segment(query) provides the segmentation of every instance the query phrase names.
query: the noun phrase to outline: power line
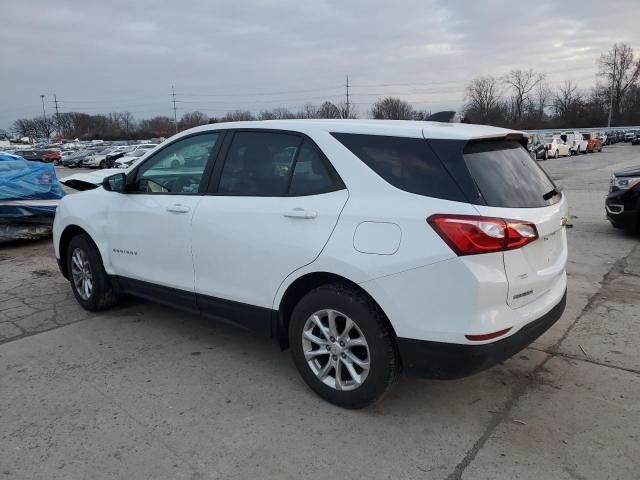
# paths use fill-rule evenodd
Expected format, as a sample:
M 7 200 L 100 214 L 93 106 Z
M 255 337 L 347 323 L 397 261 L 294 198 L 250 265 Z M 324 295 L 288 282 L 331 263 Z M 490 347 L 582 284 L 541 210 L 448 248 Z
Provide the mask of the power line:
M 256 92 L 234 93 L 180 93 L 181 96 L 186 97 L 235 97 L 240 96 L 244 97 L 249 96 L 264 96 L 285 95 L 303 93 L 312 93 L 337 90 L 341 89 L 345 86 L 330 86 L 332 87 L 327 87 L 315 89 L 282 91 L 276 92 Z

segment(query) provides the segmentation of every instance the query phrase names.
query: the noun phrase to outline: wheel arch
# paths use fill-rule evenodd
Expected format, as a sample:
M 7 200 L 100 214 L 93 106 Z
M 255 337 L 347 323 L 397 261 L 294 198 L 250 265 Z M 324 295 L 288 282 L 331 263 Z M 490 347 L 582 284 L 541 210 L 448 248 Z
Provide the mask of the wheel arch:
M 85 234 L 90 237 L 89 233 L 81 227 L 75 224 L 73 224 L 66 226 L 60 237 L 59 243 L 60 269 L 64 277 L 68 279 L 69 277 L 66 260 L 68 251 L 68 247 L 70 243 L 73 238 L 79 235 Z
M 369 298 L 383 314 L 392 334 L 394 339 L 397 337 L 395 330 L 381 306 L 365 288 L 353 281 L 341 275 L 328 272 L 317 271 L 304 274 L 289 284 L 281 298 L 276 311 L 276 331 L 275 335 L 279 342 L 281 349 L 286 349 L 289 347 L 288 336 L 288 331 L 291 315 L 296 305 L 307 293 L 320 286 L 330 284 L 344 284 L 361 292 Z

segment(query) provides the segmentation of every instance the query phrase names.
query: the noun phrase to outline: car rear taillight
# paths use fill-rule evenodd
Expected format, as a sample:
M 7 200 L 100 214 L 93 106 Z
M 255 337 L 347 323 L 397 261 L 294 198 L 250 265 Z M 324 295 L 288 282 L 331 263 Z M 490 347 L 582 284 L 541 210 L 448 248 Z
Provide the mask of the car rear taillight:
M 427 221 L 436 232 L 458 256 L 462 256 L 503 251 L 519 248 L 538 239 L 538 233 L 535 225 L 529 222 L 517 220 L 478 216 L 436 214 L 429 217 Z

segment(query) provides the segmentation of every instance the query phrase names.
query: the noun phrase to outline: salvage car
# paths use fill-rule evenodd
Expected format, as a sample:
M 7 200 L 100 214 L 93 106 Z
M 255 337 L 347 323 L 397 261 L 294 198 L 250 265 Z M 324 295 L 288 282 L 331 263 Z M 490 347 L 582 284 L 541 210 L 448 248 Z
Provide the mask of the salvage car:
M 116 159 L 113 166 L 117 168 L 125 169 L 129 167 L 135 162 L 141 159 L 149 150 L 147 149 L 138 149 L 133 152 L 130 152 L 121 157 Z
M 601 138 L 595 133 L 583 133 L 583 137 L 587 142 L 587 153 L 600 152 L 602 151 L 603 145 Z
M 81 150 L 75 152 L 71 151 L 66 154 L 62 156 L 61 162 L 62 166 L 70 168 L 81 167 L 83 162 L 84 158 L 88 156 L 92 153 L 90 150 Z
M 537 160 L 540 159 L 546 160 L 548 157 L 548 152 L 542 136 L 538 134 L 533 134 L 529 136 L 527 149 L 528 149 L 533 159 Z
M 79 305 L 92 312 L 116 305 L 121 294 L 136 295 L 228 322 L 277 340 L 283 348 L 290 347 L 296 367 L 308 386 L 326 400 L 347 408 L 361 408 L 381 398 L 400 373 L 431 378 L 459 378 L 481 371 L 514 355 L 552 326 L 562 314 L 566 304 L 567 199 L 527 152 L 524 133 L 488 126 L 397 121 L 284 120 L 206 125 L 178 133 L 124 172 L 104 171 L 73 175 L 62 182 L 86 190 L 62 200 L 54 224 L 54 253 Z M 206 150 L 206 159 L 175 165 L 168 159 Z
M 0 152 L 0 243 L 24 239 L 33 239 L 51 235 L 53 221 L 57 206 L 64 193 L 57 179 L 54 166 L 33 161 L 29 161 L 19 156 Z
M 575 131 L 567 131 L 560 134 L 560 138 L 569 146 L 570 152 L 573 155 L 577 155 L 581 153 L 587 153 L 588 144 L 582 133 Z
M 568 145 L 560 138 L 556 136 L 548 136 L 544 138 L 545 148 L 548 157 L 557 158 L 561 156 L 569 156 L 571 153 Z
M 640 225 L 640 166 L 628 168 L 615 172 L 611 178 L 609 192 L 606 198 L 605 203 L 606 216 L 613 227 L 626 230 L 631 233 L 636 233 Z

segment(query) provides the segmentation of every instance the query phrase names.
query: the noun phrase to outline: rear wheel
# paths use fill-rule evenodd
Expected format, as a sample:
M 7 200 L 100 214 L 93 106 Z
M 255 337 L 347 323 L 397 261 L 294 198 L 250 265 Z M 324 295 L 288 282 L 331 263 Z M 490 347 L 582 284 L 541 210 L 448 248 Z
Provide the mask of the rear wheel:
M 104 160 L 100 162 L 99 167 L 100 169 L 104 169 L 106 167 L 106 163 Z
M 295 307 L 290 322 L 289 339 L 295 364 L 302 377 L 312 390 L 327 401 L 346 408 L 362 408 L 380 399 L 391 387 L 399 371 L 399 357 L 390 326 L 380 308 L 362 292 L 354 288 L 338 284 L 319 287 L 305 295 Z
M 67 251 L 67 268 L 73 293 L 79 304 L 88 311 L 97 311 L 113 306 L 117 302 L 118 297 L 104 269 L 99 251 L 88 235 L 84 234 L 75 237 L 70 241 Z

